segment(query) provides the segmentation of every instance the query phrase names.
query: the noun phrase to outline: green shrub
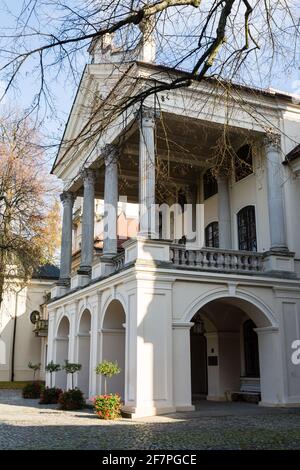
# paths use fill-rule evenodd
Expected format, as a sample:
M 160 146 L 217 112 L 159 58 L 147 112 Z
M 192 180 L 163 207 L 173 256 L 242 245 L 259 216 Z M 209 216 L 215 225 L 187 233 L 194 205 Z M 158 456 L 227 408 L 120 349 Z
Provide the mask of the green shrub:
M 100 419 L 111 420 L 118 419 L 121 415 L 121 398 L 119 394 L 112 394 L 108 395 L 98 395 L 92 399 L 95 413 Z
M 57 404 L 58 402 L 58 400 L 63 391 L 59 388 L 52 387 L 52 388 L 47 387 L 42 390 L 39 403 L 42 404 Z
M 41 382 L 35 381 L 37 382 L 32 382 L 27 384 L 22 390 L 22 394 L 23 398 L 32 399 L 40 398 L 41 393 L 43 388 L 43 383 Z
M 67 410 L 76 410 L 81 409 L 85 406 L 85 401 L 81 390 L 77 388 L 73 389 L 71 389 L 60 394 L 58 401 L 59 405 L 60 405 L 60 409 Z

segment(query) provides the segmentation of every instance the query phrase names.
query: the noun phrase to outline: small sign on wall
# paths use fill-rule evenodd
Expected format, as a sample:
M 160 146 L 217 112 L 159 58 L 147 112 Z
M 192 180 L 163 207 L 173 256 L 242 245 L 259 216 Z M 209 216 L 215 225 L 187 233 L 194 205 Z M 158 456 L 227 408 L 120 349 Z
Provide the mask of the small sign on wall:
M 218 356 L 208 356 L 208 366 L 218 366 Z

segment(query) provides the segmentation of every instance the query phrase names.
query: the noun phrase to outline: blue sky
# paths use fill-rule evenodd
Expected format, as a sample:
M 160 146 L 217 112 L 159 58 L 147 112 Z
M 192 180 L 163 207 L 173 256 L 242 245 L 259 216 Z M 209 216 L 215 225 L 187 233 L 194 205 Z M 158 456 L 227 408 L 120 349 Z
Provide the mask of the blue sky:
M 64 128 L 78 83 L 85 63 L 88 59 L 88 54 L 83 54 L 78 60 L 76 76 L 71 78 L 65 70 L 61 70 L 57 76 L 50 67 L 47 73 L 47 82 L 53 102 L 47 107 L 43 104 L 40 108 L 39 117 L 43 122 L 41 131 L 46 143 L 57 144 Z M 267 72 L 260 77 L 257 76 L 256 71 L 249 66 L 249 81 L 251 85 L 270 87 L 296 93 L 300 93 L 299 57 L 296 56 L 296 66 L 289 67 L 278 61 L 274 67 L 272 75 Z M 4 100 L 3 105 L 21 109 L 28 108 L 38 87 L 38 74 L 34 74 L 37 61 L 29 61 L 16 84 Z M 25 0 L 0 0 L 0 27 L 3 34 L 13 33 L 15 29 L 17 16 Z M 181 23 L 176 22 L 176 18 L 169 20 L 169 25 L 166 31 L 165 47 L 168 48 L 169 37 L 175 34 L 183 34 L 182 42 L 179 46 L 185 47 L 184 31 L 190 19 L 188 10 Z M 51 27 L 52 22 L 59 20 L 61 13 L 53 9 L 41 13 L 41 29 L 47 33 Z M 162 57 L 166 63 L 172 63 L 171 51 Z M 55 157 L 55 146 L 48 151 L 50 161 Z M 72 0 L 65 0 L 69 4 L 78 5 L 78 1 Z M 0 83 L 0 90 L 5 87 L 5 76 Z M 32 24 L 37 26 L 37 19 L 31 18 Z M 5 56 L 0 57 L 2 67 L 5 62 Z M 247 75 L 242 77 L 243 82 L 247 84 Z M 30 46 L 36 45 L 34 39 Z M 11 10 L 8 14 L 7 7 Z M 294 4 L 299 5 L 298 0 Z

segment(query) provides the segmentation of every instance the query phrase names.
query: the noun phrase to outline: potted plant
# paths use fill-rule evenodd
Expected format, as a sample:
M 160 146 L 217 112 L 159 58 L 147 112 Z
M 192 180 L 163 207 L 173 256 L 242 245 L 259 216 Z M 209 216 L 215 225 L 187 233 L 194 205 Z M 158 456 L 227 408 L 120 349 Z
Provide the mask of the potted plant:
M 49 372 L 50 374 L 50 388 L 52 388 L 52 383 L 53 373 L 61 370 L 61 368 L 60 364 L 55 364 L 52 359 L 52 361 L 47 364 L 45 368 L 46 372 Z
M 23 398 L 32 399 L 34 399 L 39 398 L 43 387 L 43 385 L 41 381 L 36 380 L 36 372 L 40 370 L 41 363 L 35 364 L 34 364 L 30 361 L 28 364 L 28 368 L 32 370 L 33 372 L 33 381 L 30 383 L 26 384 L 24 388 L 22 390 L 22 394 Z
M 71 379 L 72 387 L 70 388 L 74 389 L 74 374 L 80 371 L 82 367 L 82 365 L 78 363 L 71 363 L 67 360 L 65 360 L 65 364 L 62 368 L 65 370 L 67 374 L 71 374 Z
M 59 397 L 63 391 L 59 388 L 54 387 L 52 386 L 53 382 L 53 373 L 61 370 L 61 368 L 60 364 L 56 364 L 52 361 L 46 365 L 45 370 L 50 373 L 50 387 L 46 387 L 42 389 L 40 396 L 40 400 L 39 403 L 42 404 L 57 404 L 58 402 Z
M 112 362 L 105 360 L 103 362 L 98 364 L 95 370 L 97 375 L 102 375 L 104 378 L 104 388 L 105 396 L 107 393 L 107 378 L 110 378 L 115 375 L 120 373 L 122 371 L 121 370 L 118 365 L 117 361 L 113 362 Z
M 62 368 L 64 369 L 67 374 L 71 374 L 71 380 L 72 388 L 64 392 L 59 396 L 58 403 L 60 404 L 60 408 L 66 410 L 75 410 L 84 408 L 85 402 L 84 397 L 82 392 L 79 388 L 74 388 L 74 374 L 79 372 L 83 366 L 78 363 L 71 363 L 67 360 L 65 360 L 65 364 Z
M 37 371 L 39 371 L 41 367 L 41 363 L 34 364 L 30 361 L 28 364 L 28 368 L 32 370 L 33 370 L 33 381 L 35 381 L 35 376 Z
M 105 360 L 103 362 L 98 364 L 96 368 L 96 374 L 104 376 L 104 395 L 100 395 L 96 396 L 92 399 L 95 413 L 101 419 L 107 419 L 111 420 L 119 418 L 121 415 L 121 398 L 119 394 L 107 394 L 107 378 L 110 378 L 115 375 L 120 373 L 121 369 L 119 367 L 117 362 L 112 362 Z
M 85 406 L 85 401 L 81 390 L 77 388 L 73 389 L 70 389 L 66 391 L 61 393 L 59 397 L 58 402 L 60 406 L 60 409 L 67 410 L 76 410 L 81 409 Z

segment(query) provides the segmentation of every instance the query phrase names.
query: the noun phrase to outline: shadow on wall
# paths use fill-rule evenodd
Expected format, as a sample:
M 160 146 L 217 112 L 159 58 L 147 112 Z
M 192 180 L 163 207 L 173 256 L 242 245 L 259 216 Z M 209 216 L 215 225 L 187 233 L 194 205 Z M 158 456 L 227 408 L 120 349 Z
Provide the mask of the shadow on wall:
M 34 300 L 34 293 L 29 292 L 25 287 L 17 296 L 14 292 L 6 293 L 1 307 L 0 316 L 1 320 L 0 325 L 0 381 L 10 381 L 12 374 L 12 366 L 14 369 L 14 381 L 25 381 L 32 380 L 33 376 L 32 372 L 28 367 L 28 362 L 37 363 L 41 363 L 41 338 L 35 336 L 33 332 L 34 326 L 30 320 L 30 313 L 37 308 L 38 301 Z M 15 342 L 14 361 L 14 365 L 12 365 L 13 341 Z M 14 338 L 14 324 L 15 326 L 15 341 Z M 15 312 L 17 314 L 15 323 Z M 39 299 L 41 304 L 43 299 Z

